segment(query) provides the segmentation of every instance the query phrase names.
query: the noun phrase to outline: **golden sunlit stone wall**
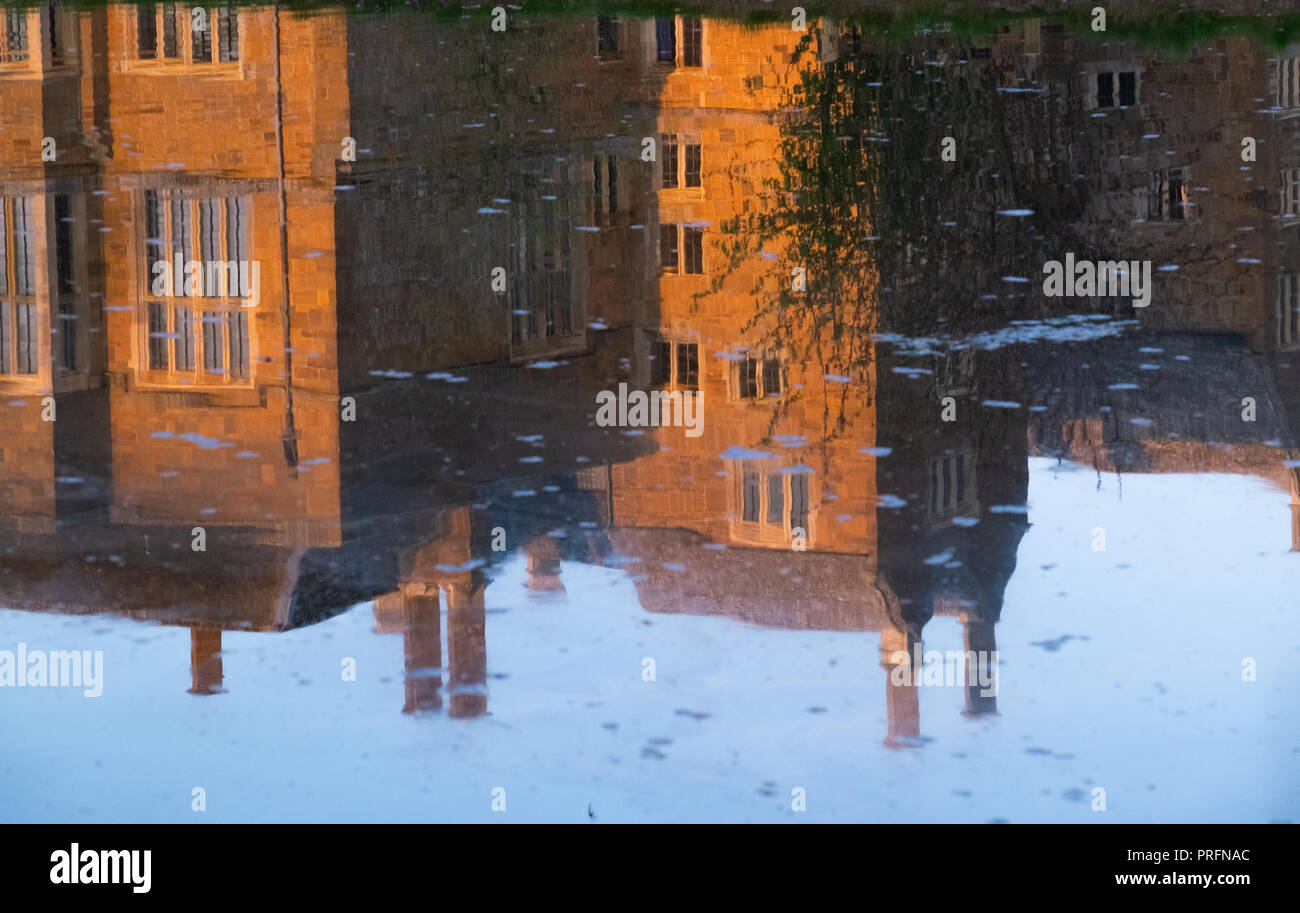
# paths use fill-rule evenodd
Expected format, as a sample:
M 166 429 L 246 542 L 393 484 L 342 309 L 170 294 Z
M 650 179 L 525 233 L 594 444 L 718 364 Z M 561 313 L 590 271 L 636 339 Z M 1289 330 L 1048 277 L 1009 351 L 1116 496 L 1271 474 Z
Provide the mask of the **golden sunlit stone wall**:
M 20 298 L 16 284 L 9 291 L 10 305 L 31 304 L 34 312 L 35 373 L 19 374 L 15 358 L 9 374 L 0 375 L 0 518 L 19 529 L 35 532 L 54 528 L 56 473 L 53 417 L 58 418 L 55 394 L 65 389 L 65 377 L 52 362 L 51 335 L 52 288 L 56 288 L 54 193 L 69 193 L 84 208 L 89 175 L 95 168 L 90 149 L 81 142 L 90 120 L 81 102 L 94 94 L 89 18 L 79 31 L 77 14 L 57 13 L 54 22 L 48 9 L 5 10 L 6 26 L 16 31 L 19 18 L 25 24 L 27 43 L 26 59 L 11 51 L 0 65 L 0 199 L 6 200 L 8 243 L 13 248 L 18 227 L 11 207 L 25 199 L 30 221 L 34 294 Z M 90 280 L 84 266 L 94 256 L 83 233 L 77 240 L 84 282 Z M 71 386 L 88 385 L 86 340 L 83 335 L 82 372 Z M 45 137 L 54 140 L 50 158 L 43 158 Z M 82 313 L 82 333 L 97 322 Z M 7 254 L 12 269 L 16 266 L 17 249 Z M 10 313 L 10 334 L 15 333 L 14 314 Z
M 41 420 L 42 405 L 38 397 L 17 398 L 8 393 L 0 407 L 0 491 L 0 523 L 12 523 L 23 529 L 30 525 L 35 529 L 53 526 L 55 513 L 55 478 L 52 424 Z
M 342 15 L 315 17 L 280 16 L 279 81 L 271 10 L 246 10 L 238 12 L 238 61 L 200 63 L 139 60 L 136 11 L 113 8 L 108 62 L 117 149 L 107 168 L 105 202 L 109 360 L 113 383 L 112 422 L 115 519 L 241 524 L 280 530 L 307 527 L 306 540 L 321 545 L 338 539 L 338 425 L 332 156 L 339 154 L 347 120 L 346 47 Z M 260 272 L 256 307 L 242 308 L 248 320 L 248 377 L 214 380 L 195 353 L 200 373 L 164 375 L 149 370 L 146 298 L 151 297 L 145 209 L 146 190 L 170 194 L 169 200 L 225 199 L 223 230 L 233 221 L 230 199 L 240 199 L 247 219 L 247 251 Z M 290 265 L 288 309 L 285 305 L 282 261 L 286 248 Z M 277 145 L 277 110 L 283 121 L 283 181 Z M 280 192 L 286 199 L 287 226 L 281 234 Z
M 655 454 L 613 467 L 614 525 L 690 528 L 721 542 L 789 549 L 792 543 L 789 516 L 799 475 L 808 483 L 809 549 L 863 553 L 874 551 L 875 458 L 858 452 L 875 444 L 874 374 L 849 377 L 833 364 L 796 369 L 789 352 L 767 347 L 770 322 L 751 327 L 759 303 L 790 279 L 781 238 L 734 265 L 722 247 L 724 221 L 772 202 L 763 198 L 763 179 L 774 176 L 782 130 L 776 119 L 783 95 L 783 81 L 798 77 L 788 71 L 798 34 L 785 25 L 755 28 L 705 19 L 701 67 L 677 66 L 665 74 L 658 118 L 659 134 L 677 134 L 681 156 L 689 142 L 701 144 L 701 186 L 658 189 L 658 223 L 703 228 L 703 274 L 664 274 L 658 281 L 660 320 L 644 329 L 628 388 L 649 390 L 655 339 L 698 344 L 699 387 L 703 394 L 702 434 L 692 439 L 679 427 L 645 429 L 661 449 Z M 745 353 L 781 359 L 782 397 L 748 399 L 740 397 L 738 359 Z M 744 469 L 759 472 L 765 517 L 774 496 L 769 486 L 781 485 L 781 522 L 744 523 L 742 490 Z M 679 232 L 678 264 L 685 263 L 686 251 Z M 682 53 L 683 18 L 678 19 L 678 53 Z M 807 55 L 799 66 L 817 65 Z M 874 295 L 874 286 L 862 289 L 862 295 Z

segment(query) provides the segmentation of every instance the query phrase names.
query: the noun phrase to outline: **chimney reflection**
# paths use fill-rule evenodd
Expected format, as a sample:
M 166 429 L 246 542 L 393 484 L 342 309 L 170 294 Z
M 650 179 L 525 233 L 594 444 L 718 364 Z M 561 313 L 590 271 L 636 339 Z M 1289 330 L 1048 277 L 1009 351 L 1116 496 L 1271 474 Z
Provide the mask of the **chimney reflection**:
M 192 686 L 187 693 L 198 695 L 210 695 L 223 693 L 222 638 L 222 629 L 207 628 L 192 626 L 190 630 L 191 638 L 191 660 Z
M 486 674 L 485 605 L 486 578 L 480 571 L 476 570 L 464 576 L 467 580 L 455 582 L 446 587 L 448 606 L 448 655 L 449 665 L 448 684 L 450 696 L 449 716 L 459 719 L 473 718 L 487 713 Z
M 543 536 L 526 546 L 524 550 L 527 557 L 527 568 L 528 578 L 524 585 L 530 590 L 536 592 L 564 592 L 564 585 L 560 577 L 560 551 L 558 541 L 550 536 Z
M 437 591 L 427 595 L 406 596 L 404 610 L 406 624 L 403 632 L 405 675 L 405 696 L 404 713 L 442 709 L 441 687 L 442 681 L 440 603 Z
M 376 633 L 401 633 L 403 638 L 405 677 L 405 700 L 402 712 L 408 714 L 442 709 L 441 627 L 439 594 L 435 587 L 429 592 L 419 591 L 408 583 L 400 592 L 386 594 L 375 600 Z

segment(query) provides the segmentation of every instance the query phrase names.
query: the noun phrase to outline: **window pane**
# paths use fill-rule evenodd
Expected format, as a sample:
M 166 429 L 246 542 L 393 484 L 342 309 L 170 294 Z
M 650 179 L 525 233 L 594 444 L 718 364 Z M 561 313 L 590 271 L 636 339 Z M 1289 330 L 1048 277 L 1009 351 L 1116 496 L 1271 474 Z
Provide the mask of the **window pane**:
M 689 67 L 702 67 L 702 21 L 697 18 L 687 18 L 682 20 L 683 24 L 683 65 Z
M 234 62 L 239 60 L 238 44 L 239 40 L 238 31 L 238 10 L 228 7 L 223 7 L 218 10 L 219 50 L 219 58 L 221 62 Z
M 656 19 L 657 60 L 662 63 L 675 64 L 676 56 L 675 19 Z
M 548 279 L 548 294 L 557 305 L 560 315 L 560 327 L 563 334 L 573 333 L 574 297 L 571 292 L 569 271 L 565 270 L 557 273 Z
M 6 219 L 7 207 L 7 201 L 0 196 L 0 294 L 7 294 L 9 290 L 8 285 L 8 228 Z
M 60 39 L 59 24 L 60 17 L 59 4 L 51 1 L 47 9 L 47 26 L 52 64 L 57 65 L 62 63 L 63 53 L 62 43 Z
M 31 222 L 31 200 L 28 196 L 13 199 L 14 271 L 14 287 L 17 295 L 35 295 L 34 243 Z
M 693 343 L 678 343 L 677 348 L 677 381 L 679 385 L 686 387 L 695 387 L 698 383 L 698 345 Z
M 154 276 L 153 269 L 154 264 L 165 259 L 164 240 L 165 204 L 157 190 L 146 190 L 144 195 L 146 242 L 146 275 L 150 284 Z
M 225 374 L 225 350 L 223 326 L 225 322 L 219 314 L 207 314 L 201 318 L 203 338 L 203 347 L 204 369 L 207 374 Z
M 188 12 L 183 10 L 176 4 L 168 4 L 163 6 L 163 56 L 168 59 L 178 59 L 180 55 L 177 37 L 177 14 L 188 16 Z
M 220 208 L 221 204 L 220 199 L 204 199 L 199 201 L 199 260 L 204 261 L 205 275 L 206 282 L 206 261 L 221 260 Z M 204 293 L 210 297 L 218 290 L 205 288 Z
M 669 382 L 671 374 L 671 344 L 662 340 L 657 340 L 652 344 L 651 355 L 651 385 L 656 386 L 664 386 Z
M 70 211 L 70 198 L 65 194 L 56 194 L 54 200 L 56 260 L 57 283 L 60 294 L 71 293 L 73 289 L 72 264 L 73 255 L 72 248 L 72 227 Z
M 230 372 L 232 377 L 239 379 L 247 379 L 249 375 L 249 360 L 247 310 L 231 311 L 228 317 L 230 346 Z
M 1133 106 L 1136 102 L 1136 77 L 1134 72 L 1121 72 L 1119 78 L 1120 106 Z
M 1112 73 L 1099 73 L 1097 76 L 1098 92 L 1097 90 L 1098 103 L 1098 107 L 1111 107 L 1114 103 L 1114 78 Z
M 677 134 L 662 134 L 661 139 L 662 185 L 665 189 L 672 189 L 678 187 L 678 173 L 679 167 Z
M 176 307 L 174 311 L 174 331 L 175 337 L 173 341 L 174 362 L 175 370 L 180 371 L 192 371 L 194 367 L 194 347 L 193 312 L 187 307 Z
M 683 230 L 685 266 L 684 272 L 688 274 L 703 274 L 702 238 L 704 230 L 697 228 L 687 228 Z
M 677 244 L 678 233 L 676 224 L 663 224 L 660 228 L 660 259 L 662 271 L 668 273 L 677 272 L 679 263 Z
M 168 366 L 168 348 L 166 317 L 166 305 L 161 302 L 148 302 L 148 338 L 149 370 L 166 370 Z
M 157 42 L 157 27 L 156 22 L 157 8 L 152 4 L 144 4 L 137 7 L 137 49 L 139 59 L 152 59 L 156 58 Z
M 685 187 L 701 187 L 701 146 L 697 144 L 690 144 L 686 146 L 685 169 Z
M 229 260 L 248 261 L 248 225 L 249 199 L 244 197 L 226 198 L 226 214 L 227 256 Z
M 185 296 L 184 270 L 192 258 L 191 218 L 189 201 L 184 199 L 172 199 L 171 204 L 171 248 L 173 261 L 176 254 L 180 254 L 182 271 L 180 275 L 173 277 L 176 296 Z
M 1286 276 L 1287 284 L 1287 294 L 1285 300 L 1285 305 L 1288 315 L 1289 329 L 1289 342 L 1300 341 L 1300 279 L 1295 272 L 1288 272 Z
M 37 337 L 36 333 L 38 320 L 34 305 L 20 304 L 16 306 L 17 318 L 17 374 L 36 374 L 38 357 Z
M 739 364 L 739 397 L 744 398 L 756 398 L 758 393 L 757 359 L 745 358 Z
M 0 302 L 0 374 L 10 374 L 12 369 L 10 355 L 12 340 L 11 322 L 12 318 L 11 307 L 8 302 Z
M 1165 185 L 1163 172 L 1153 172 L 1149 181 L 1147 219 L 1162 219 L 1164 212 L 1164 201 Z
M 1183 175 L 1179 172 L 1171 172 L 1168 179 L 1168 218 L 1175 220 L 1185 219 L 1186 192 Z
M 7 15 L 7 39 L 9 55 L 7 59 L 11 61 L 22 61 L 27 60 L 28 43 L 26 14 L 25 10 L 15 10 L 11 7 L 12 12 Z
M 784 477 L 779 473 L 770 476 L 768 480 L 768 502 L 766 522 L 770 524 L 781 524 L 784 520 Z
M 618 30 L 618 19 L 614 17 L 608 17 L 600 16 L 597 24 L 598 46 L 598 55 L 603 58 L 616 60 L 619 55 Z
M 759 473 L 753 470 L 745 469 L 743 473 L 742 498 L 742 516 L 745 522 L 758 522 L 760 514 L 760 504 Z
M 75 312 L 75 301 L 60 301 L 59 308 L 59 332 L 61 339 L 62 368 L 69 371 L 76 371 L 78 366 L 77 351 L 77 316 Z
M 193 20 L 191 20 L 192 55 L 193 62 L 211 62 L 212 56 L 211 23 L 208 23 L 206 28 L 201 30 L 193 29 Z
M 809 507 L 808 486 L 808 473 L 796 473 L 789 476 L 791 493 L 790 522 L 791 529 L 798 528 L 808 532 L 808 511 Z
M 766 359 L 763 363 L 763 391 L 766 396 L 779 395 L 782 391 L 780 362 L 776 359 Z

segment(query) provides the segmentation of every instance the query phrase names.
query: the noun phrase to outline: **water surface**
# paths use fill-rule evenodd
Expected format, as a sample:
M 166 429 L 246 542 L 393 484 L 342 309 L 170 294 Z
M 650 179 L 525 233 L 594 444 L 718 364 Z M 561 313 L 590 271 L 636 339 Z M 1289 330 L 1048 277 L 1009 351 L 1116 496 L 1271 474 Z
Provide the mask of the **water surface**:
M 0 651 L 101 651 L 102 695 L 76 687 L 0 687 L 0 818 L 18 821 L 1289 821 L 1300 811 L 1297 594 L 1300 590 L 1300 48 L 1229 29 L 1170 48 L 1123 29 L 1104 41 L 1070 18 L 878 28 L 874 19 L 757 24 L 722 18 L 512 14 L 504 33 L 488 17 L 214 8 L 204 31 L 171 6 L 44 7 L 7 16 L 0 95 Z M 1148 294 L 1047 295 L 1044 266 L 1067 258 L 1149 268 Z M 997 686 L 902 675 L 931 652 L 996 657 Z M 661 393 L 683 406 L 677 422 L 648 426 L 602 401 Z

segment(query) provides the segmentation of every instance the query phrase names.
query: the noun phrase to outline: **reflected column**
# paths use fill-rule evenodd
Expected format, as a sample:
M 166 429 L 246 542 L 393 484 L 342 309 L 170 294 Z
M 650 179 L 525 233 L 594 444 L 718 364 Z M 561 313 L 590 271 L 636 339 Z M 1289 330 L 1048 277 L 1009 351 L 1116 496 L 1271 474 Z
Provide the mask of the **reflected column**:
M 564 585 L 560 577 L 561 558 L 559 544 L 556 539 L 548 535 L 537 539 L 525 546 L 524 550 L 527 557 L 527 568 L 528 578 L 525 583 L 526 588 L 535 592 L 564 592 Z
M 190 628 L 191 640 L 191 660 L 192 686 L 187 693 L 198 695 L 210 695 L 223 692 L 223 669 L 221 653 L 222 630 L 194 626 Z
M 962 715 L 970 717 L 997 712 L 996 695 L 998 684 L 998 670 L 996 662 L 995 624 L 984 620 L 973 614 L 963 613 L 958 617 L 962 625 L 966 667 L 965 674 L 965 707 Z
M 430 593 L 404 595 L 404 625 L 403 634 L 405 669 L 405 698 L 404 713 L 440 710 L 443 704 L 441 694 L 442 676 L 440 599 L 436 588 Z
M 412 714 L 422 711 L 436 711 L 442 708 L 441 628 L 439 592 L 437 587 L 408 582 L 398 591 L 382 595 L 375 600 L 376 634 L 401 633 L 403 638 L 405 700 L 402 713 Z
M 920 741 L 919 708 L 919 678 L 922 668 L 913 666 L 913 659 L 921 653 L 921 642 L 907 631 L 891 627 L 881 631 L 880 647 L 881 667 L 886 671 L 886 702 L 888 729 L 884 745 L 891 748 L 915 747 Z
M 487 579 L 481 571 L 477 569 L 468 573 L 456 575 L 457 580 L 444 585 L 448 606 L 448 685 L 450 697 L 449 715 L 455 718 L 474 718 L 487 712 L 486 674 L 485 599 Z

